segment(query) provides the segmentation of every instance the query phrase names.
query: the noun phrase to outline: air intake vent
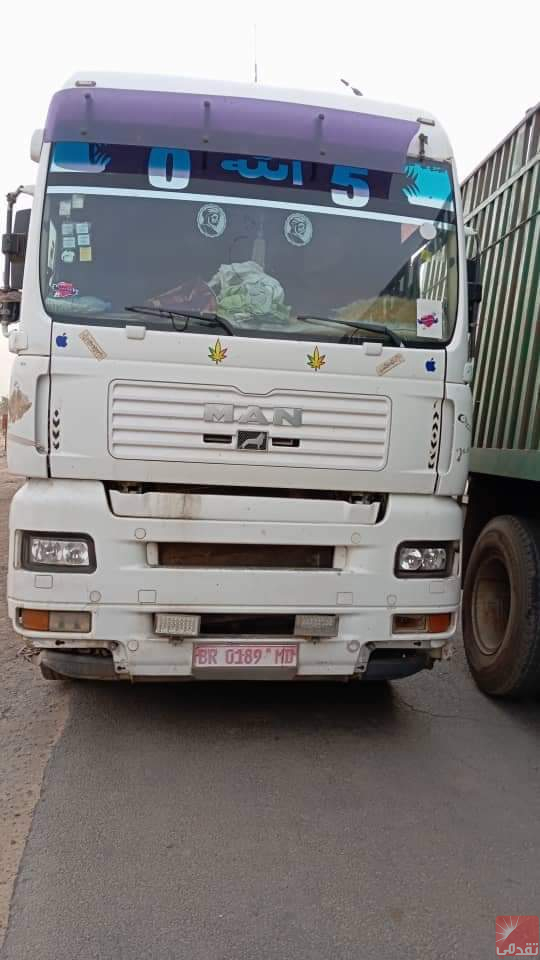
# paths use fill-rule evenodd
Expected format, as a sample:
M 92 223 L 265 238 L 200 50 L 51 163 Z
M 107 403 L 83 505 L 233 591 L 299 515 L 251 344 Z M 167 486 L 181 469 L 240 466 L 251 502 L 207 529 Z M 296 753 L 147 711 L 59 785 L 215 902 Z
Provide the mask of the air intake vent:
M 207 444 L 232 444 L 232 435 L 222 434 L 203 434 L 203 442 Z
M 190 568 L 194 567 L 227 569 L 234 568 L 265 569 L 332 569 L 334 549 L 332 546 L 251 544 L 241 544 L 167 542 L 158 544 L 159 566 Z
M 294 637 L 295 615 L 274 615 L 232 614 L 219 613 L 215 614 L 202 614 L 200 626 L 200 637 L 227 636 L 237 637 L 246 636 L 281 636 Z

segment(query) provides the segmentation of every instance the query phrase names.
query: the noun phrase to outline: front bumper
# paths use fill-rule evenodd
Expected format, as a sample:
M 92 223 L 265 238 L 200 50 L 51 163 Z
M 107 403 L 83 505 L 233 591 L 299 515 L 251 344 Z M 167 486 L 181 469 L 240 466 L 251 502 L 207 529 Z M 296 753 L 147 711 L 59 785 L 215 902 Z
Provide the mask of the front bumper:
M 192 641 L 174 642 L 154 634 L 154 613 L 161 612 L 294 614 L 299 613 L 332 613 L 340 618 L 336 638 L 315 640 L 286 637 L 251 637 L 252 642 L 299 642 L 297 677 L 348 677 L 364 673 L 375 650 L 425 652 L 427 660 L 441 657 L 456 629 L 460 600 L 459 556 L 451 576 L 443 579 L 397 579 L 392 572 L 397 545 L 408 540 L 461 541 L 462 509 L 451 499 L 428 496 L 393 495 L 382 521 L 360 522 L 353 510 L 336 519 L 336 507 L 326 509 L 335 518 L 329 523 L 325 518 L 325 501 L 301 501 L 239 495 L 231 498 L 226 519 L 220 497 L 197 497 L 197 508 L 175 518 L 151 516 L 123 516 L 113 513 L 104 485 L 96 481 L 30 480 L 16 493 L 11 506 L 8 608 L 14 627 L 35 650 L 111 651 L 115 675 L 128 678 L 185 679 L 192 677 Z M 163 542 L 329 544 L 335 547 L 335 566 L 332 570 L 167 568 L 152 565 L 152 544 Z M 96 545 L 97 568 L 93 573 L 39 572 L 20 569 L 20 530 L 88 533 Z M 84 635 L 23 632 L 18 613 L 24 608 L 55 610 L 89 610 L 92 614 L 92 632 Z M 445 634 L 392 634 L 392 621 L 397 613 L 451 613 L 451 627 Z M 238 637 L 212 637 L 212 642 L 230 643 Z

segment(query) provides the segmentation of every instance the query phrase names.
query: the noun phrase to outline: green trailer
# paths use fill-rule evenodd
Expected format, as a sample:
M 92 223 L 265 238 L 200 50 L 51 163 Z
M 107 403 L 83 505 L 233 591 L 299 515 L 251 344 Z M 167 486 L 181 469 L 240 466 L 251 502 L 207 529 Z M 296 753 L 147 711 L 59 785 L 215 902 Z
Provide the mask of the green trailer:
M 469 229 L 469 270 L 475 262 L 471 247 L 476 244 L 483 295 L 471 336 L 475 338 L 474 385 L 474 417 L 472 427 L 471 470 L 465 531 L 465 573 L 463 603 L 464 644 L 469 664 L 478 686 L 490 695 L 516 697 L 540 691 L 540 432 L 540 107 L 538 103 L 462 184 L 465 221 Z

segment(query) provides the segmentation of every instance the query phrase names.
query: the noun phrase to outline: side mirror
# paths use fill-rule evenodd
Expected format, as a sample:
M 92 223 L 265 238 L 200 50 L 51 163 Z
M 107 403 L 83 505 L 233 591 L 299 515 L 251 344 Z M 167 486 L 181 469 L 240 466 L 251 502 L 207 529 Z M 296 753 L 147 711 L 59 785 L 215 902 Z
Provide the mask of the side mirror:
M 481 302 L 483 289 L 480 280 L 480 264 L 478 255 L 467 259 L 467 281 L 468 295 L 469 327 L 472 333 L 476 326 L 478 308 L 478 304 Z
M 477 281 L 479 278 L 480 269 L 479 271 L 479 259 L 477 255 L 472 257 L 468 257 L 466 262 L 467 270 L 467 278 L 468 282 Z
M 468 281 L 468 301 L 470 306 L 478 304 L 482 301 L 483 289 L 482 283 L 478 281 Z
M 8 195 L 8 207 L 6 223 L 6 231 L 2 238 L 1 250 L 4 257 L 3 286 L 0 292 L 0 316 L 5 333 L 10 325 L 18 320 L 20 303 L 20 290 L 22 289 L 27 239 L 29 230 L 31 209 L 18 210 L 13 217 L 13 209 L 20 193 L 29 192 L 29 188 L 20 187 L 17 191 Z
M 24 209 L 16 212 L 14 220 L 14 232 L 6 237 L 7 238 L 12 248 L 9 256 L 11 267 L 11 288 L 19 290 L 22 290 L 27 241 L 29 231 L 31 210 L 29 209 Z M 4 252 L 4 243 L 5 237 L 3 237 L 2 248 L 2 252 Z

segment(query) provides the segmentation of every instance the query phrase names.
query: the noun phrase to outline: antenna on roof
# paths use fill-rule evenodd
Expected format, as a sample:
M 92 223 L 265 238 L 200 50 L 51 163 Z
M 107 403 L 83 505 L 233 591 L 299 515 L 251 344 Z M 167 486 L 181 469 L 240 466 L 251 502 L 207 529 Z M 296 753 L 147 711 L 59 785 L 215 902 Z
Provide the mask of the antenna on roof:
M 354 95 L 359 96 L 363 96 L 362 92 L 357 88 L 351 85 L 346 79 L 340 78 L 340 82 L 347 87 L 350 88 Z
M 257 84 L 258 82 L 258 75 L 257 52 L 257 26 L 258 25 L 254 24 L 254 83 Z

